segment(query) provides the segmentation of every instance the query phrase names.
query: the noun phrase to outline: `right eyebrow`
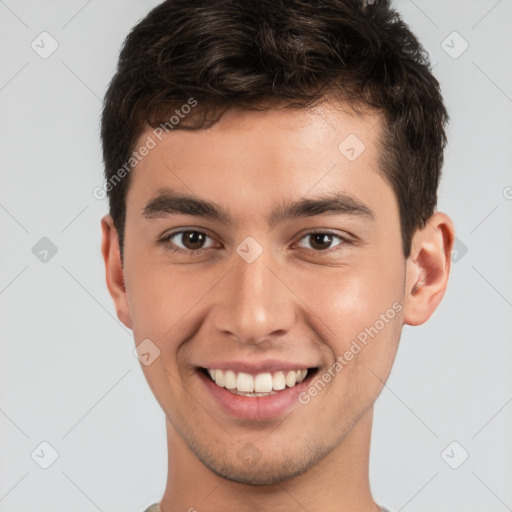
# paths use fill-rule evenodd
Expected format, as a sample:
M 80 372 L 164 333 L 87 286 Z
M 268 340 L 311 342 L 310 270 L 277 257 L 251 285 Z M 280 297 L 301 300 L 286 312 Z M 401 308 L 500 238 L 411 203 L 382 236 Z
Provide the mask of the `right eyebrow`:
M 220 221 L 227 224 L 234 224 L 234 218 L 224 209 L 220 206 L 212 202 L 176 193 L 170 189 L 161 189 L 158 196 L 148 202 L 142 212 L 142 216 L 149 219 L 162 218 L 175 213 L 198 216 Z

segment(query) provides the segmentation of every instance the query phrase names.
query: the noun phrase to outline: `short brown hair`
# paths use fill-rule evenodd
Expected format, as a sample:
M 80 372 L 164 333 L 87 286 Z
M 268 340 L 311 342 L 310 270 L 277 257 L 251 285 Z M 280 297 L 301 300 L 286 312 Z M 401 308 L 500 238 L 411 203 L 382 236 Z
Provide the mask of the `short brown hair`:
M 110 84 L 104 100 L 101 134 L 107 184 L 129 160 L 136 142 L 145 129 L 165 123 L 175 110 L 194 98 L 199 108 L 174 128 L 196 130 L 210 126 L 219 119 L 225 109 L 235 106 L 251 109 L 270 108 L 271 102 L 285 102 L 290 108 L 307 108 L 329 95 L 348 102 L 354 109 L 358 106 L 369 107 L 381 112 L 385 122 L 381 140 L 379 170 L 392 186 L 398 201 L 404 257 L 410 256 L 412 235 L 423 226 L 436 209 L 438 187 L 446 141 L 445 126 L 449 119 L 437 81 L 432 74 L 428 55 L 388 0 L 270 0 L 167 0 L 155 8 L 133 28 L 123 44 L 116 73 Z M 122 256 L 129 172 L 124 178 L 107 189 L 111 215 L 118 233 Z

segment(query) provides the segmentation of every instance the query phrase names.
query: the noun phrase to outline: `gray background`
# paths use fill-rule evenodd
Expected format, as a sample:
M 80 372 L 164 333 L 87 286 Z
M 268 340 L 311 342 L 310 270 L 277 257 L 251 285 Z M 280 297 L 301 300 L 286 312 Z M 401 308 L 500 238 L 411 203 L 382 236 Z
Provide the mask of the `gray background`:
M 133 25 L 158 1 L 76 0 L 0 0 L 0 239 L 0 511 L 140 511 L 163 495 L 167 467 L 164 416 L 147 385 L 133 350 L 132 333 L 119 323 L 106 288 L 100 249 L 100 218 L 107 210 L 107 201 L 94 199 L 92 190 L 103 183 L 99 136 L 100 100 L 113 73 L 122 40 Z M 488 512 L 512 510 L 512 274 L 511 270 L 512 154 L 512 0 L 449 1 L 399 0 L 394 3 L 428 50 L 452 119 L 438 209 L 453 217 L 459 239 L 447 295 L 429 322 L 420 327 L 405 327 L 393 372 L 377 403 L 371 458 L 371 483 L 376 501 L 396 511 L 415 512 L 449 511 Z M 58 43 L 58 49 L 44 60 L 40 55 L 54 44 L 45 31 Z M 59 456 L 46 470 L 39 466 L 51 463 L 54 449 Z

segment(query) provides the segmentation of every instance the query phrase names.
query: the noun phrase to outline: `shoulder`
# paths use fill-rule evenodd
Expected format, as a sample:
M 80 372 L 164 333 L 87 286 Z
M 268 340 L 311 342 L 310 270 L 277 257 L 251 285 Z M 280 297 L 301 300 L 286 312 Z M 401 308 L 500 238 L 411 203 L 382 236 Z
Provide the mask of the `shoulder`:
M 161 512 L 160 508 L 158 503 L 155 503 L 153 504 L 147 508 L 144 512 Z M 383 512 L 389 512 L 384 510 Z

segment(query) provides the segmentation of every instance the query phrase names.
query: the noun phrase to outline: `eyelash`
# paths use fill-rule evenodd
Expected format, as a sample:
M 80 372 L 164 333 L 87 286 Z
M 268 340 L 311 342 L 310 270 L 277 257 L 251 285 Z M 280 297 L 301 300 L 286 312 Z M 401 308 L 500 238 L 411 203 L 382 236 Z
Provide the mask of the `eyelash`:
M 202 231 L 191 229 L 187 229 L 174 232 L 166 235 L 157 242 L 167 247 L 165 248 L 175 253 L 179 253 L 188 256 L 197 256 L 212 248 L 211 247 L 194 250 L 183 249 L 178 247 L 170 247 L 171 239 L 178 235 L 185 233 L 199 233 L 213 240 L 208 234 Z M 323 250 L 305 249 L 308 252 L 317 255 L 322 255 L 336 251 L 341 246 L 351 244 L 351 241 L 347 238 L 328 230 L 313 230 L 303 235 L 299 240 L 299 242 L 305 238 L 317 234 L 322 234 L 329 235 L 340 240 L 340 243 L 332 248 Z

